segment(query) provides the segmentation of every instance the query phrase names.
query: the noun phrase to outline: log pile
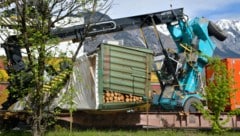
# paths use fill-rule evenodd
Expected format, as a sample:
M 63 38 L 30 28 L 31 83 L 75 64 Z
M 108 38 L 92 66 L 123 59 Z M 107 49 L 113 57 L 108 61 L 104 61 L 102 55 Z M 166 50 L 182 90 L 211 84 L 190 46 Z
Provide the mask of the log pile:
M 132 102 L 137 103 L 135 102 L 139 103 L 143 102 L 143 100 L 141 96 L 138 96 L 130 94 L 125 94 L 113 91 L 111 91 L 105 90 L 104 93 L 103 99 L 105 103 L 115 103 L 124 102 L 122 103 L 128 102 Z

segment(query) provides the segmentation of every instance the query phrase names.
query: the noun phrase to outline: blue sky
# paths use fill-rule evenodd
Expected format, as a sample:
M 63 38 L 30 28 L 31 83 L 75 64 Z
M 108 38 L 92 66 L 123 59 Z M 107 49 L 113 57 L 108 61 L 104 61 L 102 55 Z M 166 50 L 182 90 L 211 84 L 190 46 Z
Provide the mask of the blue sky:
M 198 16 L 199 17 L 203 16 L 209 19 L 215 20 L 222 19 L 236 19 L 240 20 L 240 0 L 113 0 L 113 4 L 111 9 L 109 10 L 107 14 L 112 18 L 118 18 L 137 15 L 142 14 L 156 12 L 171 9 L 170 4 L 172 4 L 172 8 L 184 8 L 184 13 L 188 15 L 191 18 Z

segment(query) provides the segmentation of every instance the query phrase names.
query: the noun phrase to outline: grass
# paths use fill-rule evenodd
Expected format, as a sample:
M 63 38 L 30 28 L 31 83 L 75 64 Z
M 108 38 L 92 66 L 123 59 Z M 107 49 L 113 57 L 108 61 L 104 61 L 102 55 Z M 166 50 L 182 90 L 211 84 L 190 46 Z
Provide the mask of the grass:
M 0 136 L 31 136 L 31 133 L 30 132 L 22 131 L 1 131 L 0 129 Z
M 78 135 L 85 136 L 219 136 L 219 134 L 213 134 L 209 132 L 205 132 L 189 131 L 163 130 L 154 130 L 148 131 L 144 130 L 140 130 L 134 131 L 136 130 L 130 131 L 132 130 L 127 131 L 123 130 L 111 131 L 112 130 L 106 131 L 106 130 L 104 131 L 89 130 L 85 131 L 82 131 L 74 132 L 70 134 L 69 132 L 64 132 L 60 134 L 59 133 L 57 134 L 53 132 L 51 132 L 47 133 L 47 136 L 80 136 Z M 239 136 L 239 132 L 228 132 L 226 133 L 221 135 L 224 136 Z
M 90 136 L 239 136 L 240 134 L 239 132 L 227 132 L 220 135 L 221 134 L 212 134 L 211 132 L 205 131 L 194 131 L 174 130 L 147 130 L 149 131 L 145 130 L 100 130 L 90 129 L 88 130 L 76 130 L 71 133 L 69 131 L 65 130 L 60 130 L 50 131 L 46 133 L 46 136 Z M 31 134 L 30 132 L 22 131 L 10 131 L 6 132 L 2 132 L 1 131 L 0 136 L 31 136 Z

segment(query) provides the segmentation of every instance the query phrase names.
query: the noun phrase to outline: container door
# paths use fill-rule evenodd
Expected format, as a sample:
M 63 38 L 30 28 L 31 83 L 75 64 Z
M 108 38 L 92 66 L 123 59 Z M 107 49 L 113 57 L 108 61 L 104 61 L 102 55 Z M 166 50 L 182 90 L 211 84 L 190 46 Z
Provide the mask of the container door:
M 230 59 L 226 59 L 227 68 L 229 72 L 229 73 L 233 73 L 232 75 L 234 79 L 234 83 L 235 81 L 233 88 L 237 90 L 236 91 L 234 95 L 234 97 L 230 98 L 231 110 L 239 109 L 240 107 L 240 59 L 232 59 L 228 58 Z

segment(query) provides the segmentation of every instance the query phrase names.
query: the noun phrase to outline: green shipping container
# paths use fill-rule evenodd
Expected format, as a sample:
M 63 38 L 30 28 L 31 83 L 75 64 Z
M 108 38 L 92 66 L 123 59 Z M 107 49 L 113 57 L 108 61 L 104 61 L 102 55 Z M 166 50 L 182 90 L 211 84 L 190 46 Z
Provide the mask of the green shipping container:
M 153 58 L 153 52 L 149 49 L 122 46 L 105 44 L 101 44 L 97 52 L 92 55 L 87 56 L 83 56 L 78 59 L 73 69 L 73 83 L 76 93 L 74 101 L 77 106 L 74 106 L 79 110 L 109 110 L 126 109 L 141 105 L 146 104 L 149 95 L 150 89 L 150 82 Z
M 127 108 L 145 103 L 149 94 L 150 88 L 150 82 L 152 66 L 153 53 L 150 49 L 137 48 L 121 46 L 102 44 L 98 53 L 99 57 L 99 68 L 98 77 L 100 77 L 98 82 L 99 88 L 99 99 L 102 103 L 99 105 L 99 109 L 116 109 Z M 131 100 L 129 99 L 128 103 L 124 97 L 125 101 L 121 102 L 116 101 L 114 102 L 106 102 L 106 98 L 103 97 L 107 90 L 112 93 L 118 94 L 118 93 L 126 95 L 134 96 L 139 99 L 142 99 L 142 101 Z

